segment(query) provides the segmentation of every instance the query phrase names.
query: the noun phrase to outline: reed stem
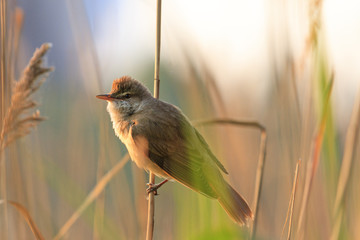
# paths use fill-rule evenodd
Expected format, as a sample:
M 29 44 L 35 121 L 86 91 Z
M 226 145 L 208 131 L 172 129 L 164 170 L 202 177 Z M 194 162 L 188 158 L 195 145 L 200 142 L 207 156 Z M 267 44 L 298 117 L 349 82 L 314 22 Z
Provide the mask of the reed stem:
M 156 46 L 155 55 L 154 78 L 154 97 L 158 99 L 159 97 L 159 92 L 160 80 L 159 76 L 160 68 L 160 57 L 161 35 L 161 0 L 157 0 L 157 4 L 156 27 Z M 154 219 L 155 201 L 154 196 L 154 192 L 150 192 L 152 193 L 149 193 L 148 208 L 147 230 L 146 235 L 146 239 L 148 240 L 153 240 Z M 155 184 L 155 175 L 151 172 L 150 171 L 149 178 L 149 184 Z

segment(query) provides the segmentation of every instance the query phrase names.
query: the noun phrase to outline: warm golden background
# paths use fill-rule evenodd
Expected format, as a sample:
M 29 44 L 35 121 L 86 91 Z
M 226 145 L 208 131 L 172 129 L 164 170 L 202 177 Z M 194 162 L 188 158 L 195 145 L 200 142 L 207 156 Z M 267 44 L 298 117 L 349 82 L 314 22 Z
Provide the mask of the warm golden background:
M 291 197 L 296 164 L 301 159 L 292 222 L 291 239 L 360 239 L 359 145 L 358 140 L 360 95 L 360 4 L 355 0 L 262 1 L 258 0 L 193 1 L 173 0 L 163 2 L 160 99 L 178 105 L 190 119 L 227 118 L 256 121 L 266 127 L 268 138 L 262 190 L 259 204 L 256 239 L 286 239 L 288 235 L 287 214 Z M 126 153 L 126 149 L 114 135 L 104 102 L 94 96 L 109 91 L 113 79 L 127 74 L 143 82 L 152 90 L 155 43 L 155 1 L 145 0 L 67 1 L 23 0 L 1 0 L 2 49 L 5 49 L 6 69 L 14 68 L 14 75 L 3 79 L 1 113 L 7 110 L 10 97 L 10 81 L 18 79 L 35 49 L 45 42 L 51 42 L 53 46 L 46 58 L 46 65 L 56 67 L 34 97 L 42 115 L 48 117 L 36 129 L 7 148 L 1 155 L 0 199 L 14 201 L 24 206 L 45 239 L 53 238 L 76 210 L 84 203 L 86 198 L 105 174 L 113 169 Z M 84 210 L 65 235 L 64 239 L 145 239 L 147 204 L 145 191 L 148 175 L 129 161 L 109 182 L 104 191 Z M 160 195 L 156 197 L 154 239 L 241 239 L 247 236 L 247 229 L 235 225 L 217 203 L 176 183 L 168 183 L 159 190 Z M 253 205 L 255 179 L 260 143 L 259 130 L 242 127 L 212 125 L 199 129 L 229 172 L 228 181 Z M 33 235 L 22 214 L 14 206 L 0 202 L 0 239 L 34 239 Z M 306 176 L 312 174 L 308 202 L 305 208 Z M 333 78 L 333 84 L 329 102 L 327 98 Z M 349 124 L 353 113 L 355 124 Z M 344 152 L 350 153 L 348 158 L 344 158 Z

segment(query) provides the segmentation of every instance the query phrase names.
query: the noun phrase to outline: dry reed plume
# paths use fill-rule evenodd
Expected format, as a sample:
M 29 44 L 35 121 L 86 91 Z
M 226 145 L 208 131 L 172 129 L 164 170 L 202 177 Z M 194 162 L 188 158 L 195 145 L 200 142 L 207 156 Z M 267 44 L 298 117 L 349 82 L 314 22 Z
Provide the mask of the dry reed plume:
M 0 138 L 0 153 L 11 143 L 17 139 L 28 134 L 32 128 L 33 128 L 41 121 L 45 119 L 40 116 L 40 112 L 37 110 L 31 114 L 26 113 L 31 109 L 36 108 L 37 103 L 30 98 L 33 93 L 41 86 L 45 79 L 44 74 L 53 71 L 52 67 L 47 68 L 42 66 L 44 56 L 51 46 L 51 43 L 45 43 L 40 48 L 36 49 L 33 55 L 24 71 L 22 76 L 19 81 L 16 82 L 12 89 L 12 93 L 11 102 L 2 123 Z

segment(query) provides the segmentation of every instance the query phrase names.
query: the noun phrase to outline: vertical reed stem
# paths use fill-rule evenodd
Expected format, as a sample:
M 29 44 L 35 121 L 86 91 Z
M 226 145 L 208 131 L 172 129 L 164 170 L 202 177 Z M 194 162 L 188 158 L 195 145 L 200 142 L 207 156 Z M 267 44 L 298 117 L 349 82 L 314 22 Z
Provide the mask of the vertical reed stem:
M 155 55 L 154 78 L 154 96 L 155 98 L 159 98 L 159 88 L 160 80 L 159 76 L 160 64 L 160 56 L 161 34 L 161 0 L 157 0 L 157 4 L 156 27 L 156 46 Z M 148 209 L 147 230 L 146 237 L 147 240 L 152 240 L 153 238 L 154 220 L 154 213 L 155 205 L 154 192 L 151 192 L 150 194 L 149 192 Z M 150 171 L 149 180 L 149 184 L 155 184 L 155 175 L 151 172 Z
M 258 162 L 256 176 L 253 207 L 254 221 L 252 226 L 250 232 L 251 239 L 255 239 L 256 232 L 257 228 L 258 218 L 258 212 L 260 196 L 261 196 L 264 171 L 265 160 L 266 150 L 266 144 L 267 136 L 265 128 L 261 127 L 263 128 L 260 128 L 261 132 L 260 149 L 259 157 Z
M 6 101 L 5 94 L 6 89 L 5 85 L 6 71 L 6 39 L 7 21 L 6 23 L 7 18 L 6 14 L 7 2 L 6 0 L 1 0 L 0 5 L 0 26 L 1 50 L 0 48 L 1 56 L 0 66 L 1 90 L 1 97 L 0 101 L 1 106 L 0 115 L 0 125 L 2 125 L 5 114 Z M 4 231 L 0 236 L 7 240 L 8 236 L 8 216 L 7 205 L 6 172 L 6 168 L 5 153 L 0 151 L 0 197 L 4 200 L 4 204 L 3 208 L 4 210 L 4 214 L 3 218 L 5 225 L 4 229 L 0 229 Z
M 290 212 L 289 213 L 289 222 L 288 231 L 287 240 L 290 240 L 292 227 L 293 213 L 295 201 L 297 185 L 298 181 L 298 175 L 299 167 L 301 163 L 301 160 L 299 159 L 296 166 L 295 174 L 293 182 L 293 186 L 292 191 L 289 208 Z
M 154 76 L 154 96 L 155 98 L 159 98 L 159 92 L 160 80 L 159 76 L 160 68 L 160 56 L 161 36 L 161 0 L 157 0 L 157 7 L 156 26 L 156 44 L 155 57 Z
M 346 196 L 346 192 L 348 187 L 353 166 L 354 166 L 355 156 L 358 144 L 360 132 L 359 130 L 360 124 L 360 91 L 359 91 L 353 107 L 352 113 L 346 135 L 344 150 L 338 183 L 337 188 L 334 209 L 334 219 L 335 217 L 334 225 L 331 236 L 331 240 L 335 239 L 339 239 L 339 234 L 341 229 L 341 225 L 344 212 L 346 205 L 342 206 Z
M 0 68 L 1 76 L 1 102 L 2 106 L 1 111 L 1 120 L 0 118 L 1 122 L 3 118 L 5 113 L 5 90 L 6 62 L 6 51 L 5 53 L 6 45 L 6 0 L 1 0 L 0 6 L 1 10 L 0 9 L 1 23 L 1 31 L 0 29 L 1 35 L 1 70 Z

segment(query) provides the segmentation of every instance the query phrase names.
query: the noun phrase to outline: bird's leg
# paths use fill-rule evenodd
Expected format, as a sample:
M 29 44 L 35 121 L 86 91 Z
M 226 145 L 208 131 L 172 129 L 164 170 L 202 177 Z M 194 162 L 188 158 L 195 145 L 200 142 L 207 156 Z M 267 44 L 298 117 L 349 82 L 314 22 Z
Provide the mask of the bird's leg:
M 148 194 L 152 192 L 154 192 L 154 195 L 158 195 L 157 190 L 159 188 L 169 180 L 167 179 L 165 179 L 165 180 L 159 183 L 160 184 L 155 184 L 147 183 L 148 187 L 149 186 L 146 190 Z

